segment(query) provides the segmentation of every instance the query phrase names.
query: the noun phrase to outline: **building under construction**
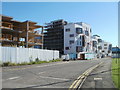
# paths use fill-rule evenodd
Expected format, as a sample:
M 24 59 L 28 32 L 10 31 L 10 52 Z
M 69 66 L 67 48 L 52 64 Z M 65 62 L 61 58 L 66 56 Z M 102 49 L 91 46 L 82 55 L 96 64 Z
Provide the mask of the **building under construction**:
M 2 46 L 19 47 L 21 46 L 29 48 L 42 48 L 43 46 L 43 34 L 40 34 L 42 33 L 37 31 L 39 31 L 38 28 L 42 30 L 43 33 L 43 26 L 37 25 L 36 24 L 38 23 L 31 21 L 26 21 L 22 22 L 14 20 L 13 19 L 12 17 L 6 16 L 1 15 L 2 19 L 1 20 L 2 24 L 0 25 L 1 29 L 1 30 L 2 35 L 1 36 L 0 41 L 2 45 Z
M 62 19 L 59 20 L 49 22 L 51 23 L 46 23 L 44 37 L 44 48 L 46 49 L 55 50 L 59 50 L 61 55 L 62 54 L 64 53 L 64 25 L 65 25 L 68 23 Z

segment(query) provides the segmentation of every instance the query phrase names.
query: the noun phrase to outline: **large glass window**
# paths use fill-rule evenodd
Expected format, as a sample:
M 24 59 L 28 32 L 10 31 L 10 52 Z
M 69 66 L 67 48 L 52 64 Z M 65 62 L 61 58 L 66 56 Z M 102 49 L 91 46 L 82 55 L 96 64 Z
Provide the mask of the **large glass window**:
M 85 35 L 89 36 L 89 32 L 87 31 L 85 31 Z
M 66 51 L 67 50 L 71 49 L 69 47 L 65 47 Z
M 98 39 L 99 44 L 101 41 L 102 43 L 102 39 Z
M 97 42 L 95 41 L 93 41 L 93 47 L 97 47 Z
M 83 33 L 83 29 L 81 28 L 76 28 L 76 33 L 78 34 L 82 34 Z
M 112 50 L 112 45 L 110 43 L 109 48 L 109 50 Z

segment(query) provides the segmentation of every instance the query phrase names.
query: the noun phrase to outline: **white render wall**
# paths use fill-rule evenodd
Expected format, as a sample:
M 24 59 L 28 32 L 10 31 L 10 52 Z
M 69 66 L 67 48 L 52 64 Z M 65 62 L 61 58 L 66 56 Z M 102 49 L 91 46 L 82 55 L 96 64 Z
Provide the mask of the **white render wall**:
M 90 54 L 92 52 L 92 42 L 90 29 L 91 29 L 90 25 L 89 25 L 82 23 L 70 23 L 64 26 L 64 54 L 72 54 L 70 53 L 78 54 L 79 57 L 80 55 L 80 53 L 87 53 L 89 52 Z M 84 40 L 85 44 L 85 47 L 83 48 L 83 52 L 79 52 L 79 53 L 77 52 L 76 51 L 76 46 L 81 46 L 82 46 L 82 35 L 86 36 L 85 37 L 85 42 Z M 77 34 L 76 32 L 76 28 L 82 28 L 83 30 L 83 34 Z M 89 36 L 87 36 L 85 35 L 85 31 L 86 29 L 89 33 Z M 74 40 L 74 43 L 73 44 L 69 44 L 70 39 L 71 40 Z M 70 47 L 70 50 L 66 50 L 65 47 Z M 70 34 L 74 34 L 74 37 L 70 37 Z M 90 47 L 87 47 L 87 43 L 91 43 L 89 46 Z M 68 32 L 66 32 L 66 29 L 70 29 L 70 31 Z M 80 45 L 80 41 L 81 41 L 81 45 Z M 86 48 L 88 51 L 86 52 Z M 77 44 L 78 41 L 79 44 Z M 81 39 L 80 38 L 81 35 Z
M 112 51 L 109 53 L 108 53 L 109 49 L 109 47 L 110 43 L 108 42 L 102 41 L 102 42 L 98 44 L 98 45 L 102 47 L 102 51 L 101 49 L 102 54 L 106 56 L 107 54 L 110 56 L 112 55 Z M 106 44 L 108 46 L 105 46 L 103 45 Z M 106 47 L 107 49 L 104 48 Z M 105 52 L 102 52 L 103 51 Z
M 76 25 L 71 23 L 64 26 L 64 54 L 76 53 L 76 49 L 77 41 L 79 37 L 76 37 L 76 28 L 77 26 L 80 27 L 79 25 Z M 71 40 L 74 40 L 74 44 L 69 44 L 70 39 Z M 68 28 L 70 28 L 70 32 L 66 32 L 67 27 Z M 65 47 L 71 47 L 70 50 L 66 50 Z M 74 34 L 74 37 L 70 37 L 70 34 Z
M 30 62 L 30 60 L 35 61 L 36 58 L 40 58 L 38 59 L 42 61 L 46 61 L 53 60 L 53 58 L 56 59 L 60 58 L 59 57 L 59 51 L 53 50 L 47 50 L 41 49 L 27 48 L 12 47 L 1 47 L 2 55 L 1 59 L 2 57 L 2 62 L 6 62 L 19 63 L 26 62 Z
M 93 36 L 92 39 L 92 41 L 97 41 L 97 47 L 93 47 L 93 53 L 95 53 L 97 57 L 98 55 L 99 58 L 103 56 L 101 55 L 107 56 L 107 53 L 109 57 L 110 56 L 112 55 L 112 51 L 111 50 L 109 54 L 108 51 L 109 51 L 109 47 L 110 43 L 102 40 L 100 37 L 101 36 Z M 98 39 L 101 39 L 102 41 L 103 42 L 98 42 Z M 98 49 L 98 48 L 100 45 L 102 49 Z M 103 45 L 106 44 L 108 46 L 105 46 Z M 95 52 L 97 49 L 97 53 Z M 106 47 L 107 49 L 104 48 Z M 112 44 L 111 43 L 111 45 L 112 45 Z M 102 52 L 103 51 L 105 52 Z

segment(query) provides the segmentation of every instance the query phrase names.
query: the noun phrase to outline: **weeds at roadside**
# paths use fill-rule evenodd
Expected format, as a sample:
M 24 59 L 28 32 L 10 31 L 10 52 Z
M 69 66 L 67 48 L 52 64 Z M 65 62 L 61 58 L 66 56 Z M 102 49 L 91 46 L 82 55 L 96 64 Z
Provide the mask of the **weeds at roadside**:
M 6 62 L 2 64 L 2 67 L 7 66 L 16 66 L 29 65 L 37 64 L 48 63 L 62 61 L 59 59 L 47 61 L 42 61 L 38 59 L 40 58 L 36 58 L 35 61 L 30 60 L 30 62 L 25 62 L 19 63 L 15 64 L 17 63 Z

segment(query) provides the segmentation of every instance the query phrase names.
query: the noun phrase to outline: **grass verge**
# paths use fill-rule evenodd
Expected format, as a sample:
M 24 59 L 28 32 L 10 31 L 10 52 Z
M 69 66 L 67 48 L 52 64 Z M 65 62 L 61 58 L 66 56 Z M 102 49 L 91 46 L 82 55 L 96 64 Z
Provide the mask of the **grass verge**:
M 2 67 L 7 66 L 15 66 L 28 65 L 38 64 L 47 63 L 62 61 L 59 59 L 47 61 L 41 61 L 37 59 L 35 61 L 25 62 L 21 63 L 17 63 L 16 65 L 16 63 L 6 62 L 2 64 Z
M 113 58 L 112 61 L 112 78 L 114 83 L 117 89 L 118 87 L 119 89 L 120 90 L 120 58 Z

